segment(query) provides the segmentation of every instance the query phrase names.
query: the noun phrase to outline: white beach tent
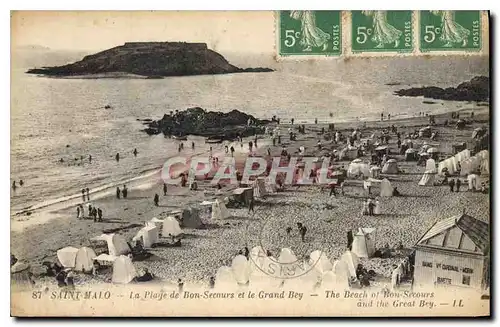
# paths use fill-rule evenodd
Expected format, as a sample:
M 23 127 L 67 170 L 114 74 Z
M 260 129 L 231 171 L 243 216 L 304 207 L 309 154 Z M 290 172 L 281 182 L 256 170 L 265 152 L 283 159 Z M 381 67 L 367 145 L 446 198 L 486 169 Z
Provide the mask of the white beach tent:
M 278 258 L 278 262 L 281 264 L 288 264 L 295 263 L 297 260 L 297 258 L 293 252 L 290 248 L 283 248 L 282 250 L 281 248 L 280 254 Z
M 347 172 L 347 176 L 351 178 L 357 177 L 360 176 L 369 177 L 370 175 L 370 167 L 367 163 L 363 163 L 361 159 L 355 159 L 349 164 Z
M 458 153 L 454 156 L 456 160 L 456 161 L 461 163 L 462 161 L 467 159 L 471 157 L 471 153 L 469 149 L 466 149 Z
M 359 259 L 358 256 L 351 251 L 347 251 L 341 256 L 340 261 L 346 264 L 348 269 L 347 268 L 350 277 L 356 277 L 356 270 L 359 263 Z
M 488 159 L 489 159 L 489 154 L 488 150 L 481 150 L 483 151 L 479 151 L 475 156 L 481 159 L 481 160 Z
M 250 266 L 248 261 L 246 257 L 242 255 L 238 255 L 232 260 L 231 267 L 231 268 L 234 278 L 238 284 L 245 284 L 248 282 L 250 275 Z
M 76 254 L 76 257 L 74 270 L 77 271 L 87 272 L 91 272 L 93 268 L 93 264 L 94 260 L 97 256 L 95 252 L 91 248 L 87 247 L 81 247 Z
M 122 255 L 115 259 L 113 265 L 112 282 L 120 284 L 127 284 L 131 282 L 137 276 L 137 272 L 131 260 L 128 256 Z
M 212 219 L 226 219 L 230 217 L 231 216 L 224 202 L 218 199 L 216 199 L 212 204 Z
M 464 160 L 461 162 L 461 166 L 460 175 L 462 176 L 466 176 L 474 172 L 479 171 L 479 170 L 481 166 L 481 159 L 478 159 L 480 158 L 474 156 Z
M 78 252 L 80 250 L 74 247 L 66 247 L 57 251 L 57 257 L 62 266 L 66 268 L 71 268 L 75 267 L 76 255 Z
M 163 222 L 162 231 L 162 236 L 165 237 L 177 236 L 183 233 L 181 229 L 178 221 L 174 218 L 175 217 L 167 216 Z
M 382 173 L 385 174 L 397 174 L 399 171 L 397 163 L 395 159 L 389 159 L 385 164 L 382 169 Z
M 468 184 L 468 189 L 471 190 L 475 190 L 479 189 L 480 182 L 479 181 L 478 175 L 475 174 L 471 174 L 467 176 Z
M 425 186 L 434 185 L 434 182 L 436 177 L 436 173 L 434 172 L 430 172 L 426 171 L 422 176 L 418 184 L 420 186 Z
M 102 234 L 102 235 L 95 237 L 90 240 L 95 241 L 103 241 L 107 242 L 108 250 L 108 254 L 114 256 L 118 256 L 123 254 L 127 254 L 130 252 L 130 248 L 127 243 L 123 236 L 116 234 Z
M 426 163 L 426 167 L 425 171 L 431 173 L 436 173 L 436 163 L 434 159 L 430 158 L 431 159 L 427 159 Z
M 457 161 L 455 157 L 451 157 L 439 162 L 438 169 L 438 174 L 443 175 L 444 175 L 443 169 L 446 168 L 447 168 L 449 174 L 453 174 L 457 172 L 458 170 L 458 166 Z
M 383 197 L 391 197 L 393 192 L 393 188 L 389 180 L 388 179 L 384 179 L 381 181 L 380 188 L 380 196 Z
M 353 235 L 353 241 L 351 250 L 357 257 L 362 258 L 369 258 L 374 254 L 375 250 L 375 242 L 376 244 L 375 236 L 376 228 L 359 228 L 358 232 Z
M 485 159 L 483 159 L 481 163 L 480 168 L 481 175 L 488 175 L 490 174 L 489 159 L 487 158 Z
M 135 242 L 138 240 L 140 240 L 145 248 L 149 248 L 153 246 L 153 244 L 158 243 L 159 235 L 159 228 L 157 227 L 153 224 L 154 225 L 148 225 L 140 230 L 138 232 L 131 241 Z

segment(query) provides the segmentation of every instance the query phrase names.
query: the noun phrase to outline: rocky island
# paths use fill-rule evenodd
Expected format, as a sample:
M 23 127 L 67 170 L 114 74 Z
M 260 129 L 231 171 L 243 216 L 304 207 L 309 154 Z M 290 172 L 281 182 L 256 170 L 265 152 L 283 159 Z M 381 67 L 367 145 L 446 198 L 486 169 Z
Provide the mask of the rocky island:
M 240 68 L 230 64 L 221 54 L 209 49 L 205 43 L 165 42 L 129 42 L 122 45 L 91 55 L 86 56 L 80 61 L 62 66 L 48 67 L 30 69 L 26 73 L 58 77 L 72 77 L 121 73 L 131 74 L 146 78 L 161 78 L 169 76 L 177 76 L 236 73 L 249 72 L 270 72 L 274 70 L 267 68 Z
M 263 132 L 263 126 L 271 122 L 267 120 L 261 120 L 237 110 L 233 110 L 227 113 L 207 111 L 200 107 L 196 107 L 181 111 L 177 111 L 166 114 L 159 120 L 154 121 L 148 120 L 143 120 L 144 124 L 148 126 L 144 131 L 150 135 L 154 135 L 162 133 L 166 136 L 176 136 L 195 135 L 207 137 L 210 139 L 227 140 L 235 140 L 238 136 L 245 137 L 261 133 Z
M 395 91 L 395 94 L 399 96 L 406 96 L 415 97 L 422 96 L 426 98 L 443 100 L 464 101 L 489 101 L 490 92 L 489 77 L 483 76 L 477 76 L 468 81 L 460 84 L 456 87 L 442 88 L 433 86 L 427 87 L 412 88 Z

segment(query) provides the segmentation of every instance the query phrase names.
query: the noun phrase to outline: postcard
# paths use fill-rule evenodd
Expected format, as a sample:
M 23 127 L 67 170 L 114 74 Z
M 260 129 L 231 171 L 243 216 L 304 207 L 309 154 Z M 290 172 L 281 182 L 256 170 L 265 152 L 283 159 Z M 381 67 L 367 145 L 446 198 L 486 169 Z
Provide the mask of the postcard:
M 190 317 L 313 317 L 490 316 L 490 96 L 489 11 L 364 11 L 285 11 L 147 11 L 11 11 L 11 315 L 18 317 Z

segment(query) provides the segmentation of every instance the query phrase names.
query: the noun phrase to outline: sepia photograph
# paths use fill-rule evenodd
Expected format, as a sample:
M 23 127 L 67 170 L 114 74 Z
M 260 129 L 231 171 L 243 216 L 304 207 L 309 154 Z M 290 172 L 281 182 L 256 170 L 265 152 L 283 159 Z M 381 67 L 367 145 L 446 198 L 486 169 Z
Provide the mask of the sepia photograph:
M 10 16 L 11 39 L 10 96 L 10 310 L 13 317 L 129 316 L 138 317 L 234 316 L 239 317 L 391 317 L 414 316 L 474 317 L 490 315 L 491 254 L 490 205 L 490 13 L 486 11 L 431 10 L 423 11 L 368 10 L 350 11 L 283 10 L 279 11 L 11 11 Z

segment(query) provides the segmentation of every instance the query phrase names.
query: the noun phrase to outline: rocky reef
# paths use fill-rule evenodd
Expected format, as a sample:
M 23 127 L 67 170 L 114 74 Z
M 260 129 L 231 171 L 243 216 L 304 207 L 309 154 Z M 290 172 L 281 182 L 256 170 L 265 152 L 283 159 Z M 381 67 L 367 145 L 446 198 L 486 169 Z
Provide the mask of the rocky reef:
M 240 68 L 230 64 L 221 54 L 209 49 L 205 43 L 165 42 L 131 42 L 91 55 L 85 56 L 81 61 L 61 66 L 29 69 L 26 73 L 62 77 L 91 75 L 111 73 L 125 73 L 143 76 L 154 79 L 170 76 L 200 75 L 253 72 L 269 72 L 274 70 L 267 68 Z
M 199 107 L 195 107 L 182 111 L 177 111 L 166 114 L 159 120 L 153 121 L 143 120 L 144 124 L 148 126 L 144 131 L 149 134 L 153 135 L 162 133 L 166 136 L 178 136 L 193 135 L 204 136 L 212 139 L 229 140 L 234 140 L 239 136 L 244 137 L 262 133 L 264 125 L 271 122 L 267 120 L 261 120 L 237 110 L 233 110 L 227 113 L 207 111 Z
M 468 81 L 460 84 L 456 87 L 442 88 L 433 86 L 416 88 L 403 89 L 393 92 L 399 96 L 406 96 L 415 97 L 422 96 L 426 98 L 443 100 L 464 101 L 489 101 L 490 93 L 490 88 L 489 77 L 483 76 L 477 76 Z

